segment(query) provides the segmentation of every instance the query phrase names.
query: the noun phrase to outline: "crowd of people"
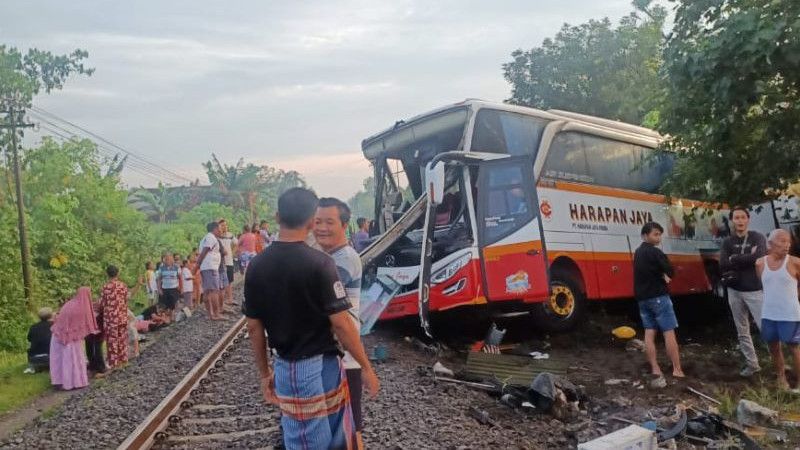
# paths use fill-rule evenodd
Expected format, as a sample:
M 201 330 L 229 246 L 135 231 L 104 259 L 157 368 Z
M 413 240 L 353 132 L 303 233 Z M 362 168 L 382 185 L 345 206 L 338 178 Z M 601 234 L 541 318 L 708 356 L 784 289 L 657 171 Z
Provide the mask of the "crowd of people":
M 731 234 L 722 241 L 719 262 L 721 280 L 725 286 L 743 360 L 741 377 L 751 377 L 761 370 L 751 334 L 751 319 L 759 330 L 761 339 L 768 345 L 779 389 L 800 393 L 800 381 L 793 389 L 786 378 L 783 345 L 787 346 L 793 357 L 794 373 L 800 375 L 800 303 L 798 293 L 800 278 L 800 249 L 789 232 L 779 228 L 771 231 L 767 237 L 750 229 L 750 211 L 744 207 L 733 207 L 728 216 L 734 226 Z M 658 388 L 667 384 L 657 359 L 655 339 L 659 332 L 663 334 L 667 355 L 672 365 L 672 377 L 684 378 L 675 331 L 678 325 L 668 288 L 674 274 L 673 268 L 665 254 L 658 248 L 664 231 L 661 225 L 653 222 L 644 225 L 641 231 L 643 242 L 634 254 L 634 289 L 645 334 L 645 352 L 652 374 L 651 386 Z
M 72 299 L 65 302 L 53 320 L 51 309 L 39 310 L 40 322 L 31 326 L 29 359 L 32 371 L 49 366 L 52 382 L 66 390 L 88 385 L 87 368 L 98 374 L 126 365 L 131 341 L 137 354 L 138 333 L 182 319 L 204 303 L 209 320 L 220 320 L 233 299 L 231 285 L 237 272 L 245 273 L 243 309 L 265 400 L 281 407 L 284 443 L 288 449 L 309 446 L 315 448 L 361 448 L 362 413 L 361 408 L 362 390 L 375 397 L 381 386 L 361 343 L 359 313 L 362 270 L 359 252 L 370 244 L 369 224 L 362 218 L 357 219 L 358 230 L 350 236 L 351 211 L 343 201 L 333 198 L 318 199 L 311 190 L 294 187 L 278 198 L 278 233 L 271 235 L 267 223 L 243 227 L 242 233 L 234 237 L 224 219 L 208 223 L 199 247 L 185 259 L 167 252 L 156 266 L 148 263 L 140 285 L 145 285 L 151 304 L 140 317 L 128 310 L 129 289 L 118 277 L 118 268 L 109 265 L 99 299 L 93 303 L 90 287 L 80 287 Z M 800 373 L 800 303 L 798 299 L 800 264 L 789 232 L 777 228 L 766 237 L 749 229 L 749 209 L 735 206 L 728 214 L 734 230 L 721 244 L 720 267 L 743 358 L 742 376 L 749 377 L 761 370 L 750 332 L 750 319 L 754 321 L 770 350 L 779 389 L 791 389 L 785 375 L 783 343 L 792 351 L 795 373 Z M 641 228 L 642 243 L 634 253 L 634 289 L 645 334 L 645 352 L 652 374 L 651 386 L 657 388 L 668 384 L 657 359 L 656 336 L 662 333 L 674 378 L 684 378 L 676 332 L 678 324 L 668 289 L 675 271 L 660 246 L 664 228 L 652 221 Z
M 269 223 L 265 221 L 244 227 L 238 237 L 231 233 L 225 218 L 206 224 L 207 233 L 200 242 L 198 247 L 185 257 L 177 253 L 164 252 L 157 263 L 148 261 L 137 285 L 129 288 L 119 277 L 119 269 L 111 264 L 106 271 L 107 281 L 101 288 L 99 297 L 94 300 L 89 286 L 81 286 L 71 298 L 64 298 L 56 315 L 51 308 L 40 308 L 39 321 L 30 327 L 27 337 L 30 343 L 27 373 L 49 370 L 53 385 L 65 390 L 87 387 L 90 376 L 103 377 L 113 370 L 125 365 L 131 357 L 139 356 L 139 341 L 147 340 L 143 334 L 163 327 L 191 316 L 199 306 L 204 305 L 210 320 L 220 320 L 226 312 L 232 312 L 233 296 L 232 284 L 237 272 L 243 274 L 254 257 L 272 244 L 276 237 L 269 232 Z M 137 316 L 129 307 L 130 298 L 143 286 L 147 299 L 147 306 Z

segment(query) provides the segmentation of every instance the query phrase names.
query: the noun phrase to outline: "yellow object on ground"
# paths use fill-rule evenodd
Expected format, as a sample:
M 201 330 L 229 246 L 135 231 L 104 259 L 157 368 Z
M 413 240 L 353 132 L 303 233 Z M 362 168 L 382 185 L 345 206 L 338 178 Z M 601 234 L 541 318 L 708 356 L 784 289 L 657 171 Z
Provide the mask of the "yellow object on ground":
M 612 329 L 612 334 L 616 337 L 620 339 L 631 339 L 636 336 L 636 332 L 633 328 L 626 326 L 616 327 L 613 331 Z

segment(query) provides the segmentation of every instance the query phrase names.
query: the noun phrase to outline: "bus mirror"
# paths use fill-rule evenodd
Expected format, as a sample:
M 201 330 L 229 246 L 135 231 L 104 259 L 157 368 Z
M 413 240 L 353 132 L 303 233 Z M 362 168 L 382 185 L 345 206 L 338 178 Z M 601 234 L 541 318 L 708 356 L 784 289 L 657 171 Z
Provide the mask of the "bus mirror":
M 444 193 L 445 175 L 445 165 L 443 162 L 439 162 L 434 165 L 428 164 L 425 171 L 425 181 L 426 183 L 428 200 L 430 204 L 440 204 L 442 201 Z

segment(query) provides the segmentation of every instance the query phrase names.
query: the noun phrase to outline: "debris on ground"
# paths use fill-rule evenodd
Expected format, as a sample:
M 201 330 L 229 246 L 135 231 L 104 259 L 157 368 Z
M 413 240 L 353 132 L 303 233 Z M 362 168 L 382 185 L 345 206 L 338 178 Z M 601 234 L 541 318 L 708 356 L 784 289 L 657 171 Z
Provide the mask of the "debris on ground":
M 636 331 L 632 328 L 628 326 L 621 326 L 612 330 L 612 333 L 616 338 L 626 340 L 634 338 L 636 335 Z
M 473 406 L 469 408 L 468 412 L 470 416 L 476 419 L 479 423 L 483 425 L 498 426 L 498 424 L 492 419 L 487 411 L 478 408 Z
M 543 412 L 548 412 L 554 417 L 561 420 L 572 419 L 578 416 L 580 411 L 579 404 L 580 400 L 584 397 L 580 389 L 565 378 L 549 373 L 545 372 L 540 374 L 532 381 L 528 392 L 528 396 L 532 404 L 539 410 Z
M 753 438 L 765 439 L 770 442 L 781 443 L 787 442 L 788 434 L 786 431 L 770 428 L 758 426 L 752 427 L 749 426 L 745 428 L 745 433 L 749 436 Z
M 629 352 L 644 352 L 645 348 L 645 344 L 642 340 L 638 339 L 632 339 L 627 342 L 625 349 Z
M 778 412 L 774 410 L 764 407 L 755 402 L 745 399 L 741 399 L 738 404 L 736 410 L 737 421 L 741 424 L 747 426 L 778 425 Z
M 433 365 L 432 369 L 435 376 L 446 377 L 453 378 L 455 375 L 453 371 L 442 364 L 442 363 L 438 361 Z
M 722 404 L 720 401 L 700 391 L 689 386 L 686 387 L 687 391 L 701 397 L 702 398 L 711 402 L 718 406 Z
M 582 443 L 578 445 L 578 450 L 607 450 L 626 449 L 657 450 L 657 445 L 655 432 L 646 428 L 636 425 L 629 425 L 629 426 L 608 434 L 588 442 Z
M 614 386 L 631 383 L 632 382 L 628 379 L 624 378 L 611 378 L 613 379 L 609 379 L 605 380 L 604 384 L 608 386 Z
M 529 353 L 529 357 L 530 356 L 534 359 L 538 360 L 543 359 L 549 359 L 549 354 L 536 351 Z
M 568 364 L 563 360 L 552 355 L 547 359 L 534 359 L 528 356 L 523 356 L 500 354 L 493 354 L 481 352 L 470 352 L 467 357 L 465 371 L 468 376 L 477 380 L 488 380 L 497 379 L 509 384 L 529 386 L 537 374 L 547 372 L 561 375 L 565 374 Z

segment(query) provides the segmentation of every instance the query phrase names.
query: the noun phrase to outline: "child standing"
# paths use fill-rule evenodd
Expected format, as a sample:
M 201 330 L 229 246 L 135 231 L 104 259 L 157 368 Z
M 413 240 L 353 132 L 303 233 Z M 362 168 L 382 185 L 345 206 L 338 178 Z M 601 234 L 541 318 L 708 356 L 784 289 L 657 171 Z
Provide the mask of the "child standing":
M 681 367 L 679 349 L 674 331 L 678 325 L 667 287 L 673 275 L 673 269 L 665 254 L 656 246 L 661 243 L 663 228 L 659 223 L 651 222 L 643 226 L 641 232 L 643 242 L 634 254 L 634 290 L 645 332 L 645 352 L 653 377 L 651 386 L 658 388 L 667 386 L 657 359 L 655 339 L 659 331 L 663 334 L 667 353 L 672 365 L 674 377 L 681 378 L 685 376 Z
M 146 270 L 145 279 L 147 295 L 149 304 L 148 306 L 152 306 L 156 303 L 158 290 L 156 276 L 152 261 L 147 261 L 145 265 Z
M 193 275 L 194 269 L 192 262 L 188 259 L 183 261 L 181 272 L 182 280 L 182 297 L 184 306 L 188 307 L 194 311 L 194 304 L 193 300 L 194 296 L 194 279 Z

